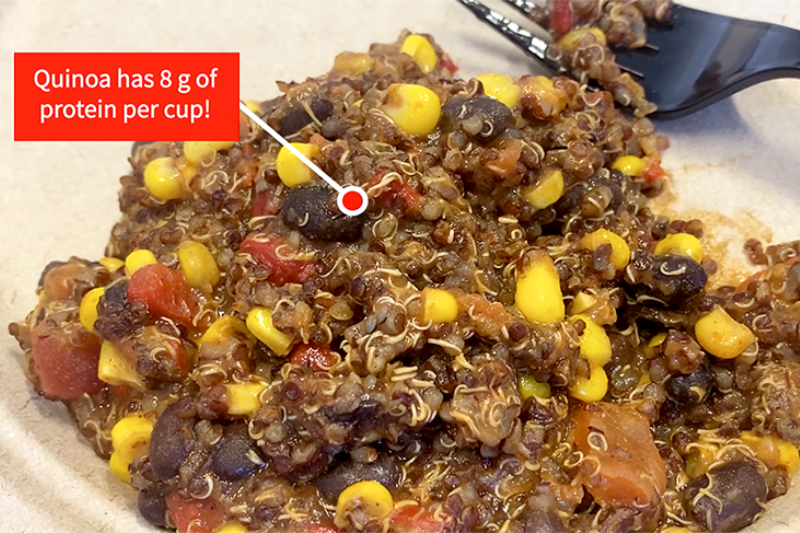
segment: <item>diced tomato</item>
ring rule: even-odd
[[[246,253],[250,255],[259,263],[269,267],[271,271],[268,280],[277,285],[283,285],[290,282],[297,283],[303,283],[312,277],[315,273],[314,265],[310,261],[287,259],[281,256],[287,254],[284,250],[280,256],[277,250],[280,246],[285,245],[284,241],[278,237],[273,236],[263,241],[258,241],[251,239],[245,239],[239,249],[239,253]]]
[[[259,217],[263,216],[267,214],[267,209],[269,198],[267,191],[257,192],[254,198],[252,208],[252,217]]]
[[[565,34],[573,28],[574,22],[574,15],[571,3],[571,0],[552,0],[548,24],[550,29],[557,34]]]
[[[98,364],[101,344],[96,336],[83,331],[76,332],[74,335],[60,328],[43,323],[33,329],[31,333],[32,357],[35,369],[44,395],[50,399],[67,400],[74,400],[86,393],[91,395],[99,392],[104,385],[98,378]]]
[[[56,300],[61,301],[66,300],[74,296],[74,292],[77,280],[86,270],[86,266],[73,262],[49,268],[44,276],[43,285],[46,297],[49,301]]]
[[[225,511],[221,504],[212,498],[202,500],[194,499],[183,499],[175,491],[166,496],[167,507],[173,522],[179,533],[187,533],[191,526],[191,533],[211,533],[224,523],[225,517]]]
[[[666,174],[660,164],[660,161],[656,160],[652,160],[645,170],[643,174],[643,178],[647,181],[653,181],[660,178],[665,176]]]
[[[155,316],[168,318],[179,324],[187,327],[191,325],[194,317],[199,310],[200,304],[183,274],[160,263],[142,267],[134,273],[129,282],[127,296],[130,301],[141,301],[146,304],[150,313]]]
[[[319,346],[312,344],[302,344],[295,347],[292,352],[290,359],[291,363],[299,366],[305,364],[315,371],[327,371],[336,363],[337,359],[336,355],[330,348]]]
[[[385,207],[399,209],[405,214],[418,212],[421,207],[423,202],[423,198],[422,194],[410,185],[399,180],[393,180],[387,184],[384,190],[375,198],[377,203]],[[370,182],[370,186],[378,185],[386,172],[377,172]]]
[[[441,68],[446,70],[453,74],[458,71],[459,68],[457,66],[448,55],[443,55],[440,61]]]
[[[395,511],[392,517],[391,528],[395,533],[441,533],[443,530],[443,522],[436,519],[431,511],[426,508],[421,506],[414,505],[401,508]]]

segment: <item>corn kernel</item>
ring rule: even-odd
[[[524,198],[528,200],[535,209],[545,209],[559,200],[562,196],[564,192],[564,181],[562,171],[555,169],[542,174],[537,183],[523,192]]]
[[[203,334],[198,341],[198,348],[206,343],[216,344],[235,335],[238,332],[250,336],[250,333],[245,323],[241,320],[229,315],[218,318]]]
[[[422,291],[423,323],[434,323],[455,322],[458,312],[458,306],[455,297],[446,290],[433,288],[426,288]]]
[[[202,162],[211,160],[216,153],[221,150],[227,150],[233,147],[235,143],[234,141],[185,141],[183,147],[184,156],[189,163],[198,164]]]
[[[593,365],[598,366],[604,366],[610,359],[612,355],[612,349],[610,340],[604,328],[596,323],[593,319],[585,315],[577,315],[570,318],[570,322],[581,321],[585,324],[583,332],[580,337],[580,354]]]
[[[124,267],[124,262],[120,259],[113,257],[104,257],[99,260],[99,263],[111,273],[116,273],[120,268]]]
[[[220,529],[215,532],[217,533],[249,533],[246,527],[240,523],[235,522],[227,524]]]
[[[523,401],[524,401],[531,397],[548,398],[551,396],[551,389],[549,384],[536,381],[534,377],[530,375],[519,377],[518,384],[519,393]]]
[[[368,480],[358,482],[346,488],[338,497],[334,523],[337,527],[344,528],[350,523],[347,516],[350,511],[358,505],[368,517],[378,520],[383,520],[389,517],[394,509],[394,502],[391,494],[386,487],[375,481]]]
[[[246,325],[249,331],[279,356],[284,356],[288,354],[293,343],[293,338],[277,329],[273,324],[271,311],[267,308],[263,307],[254,307],[248,314],[246,320]]]
[[[136,370],[134,363],[123,356],[114,344],[108,341],[102,343],[98,367],[98,378],[104,382],[113,385],[128,385],[138,390],[147,390],[141,377]]]
[[[574,298],[569,307],[569,315],[578,315],[588,310],[597,303],[597,298],[587,292],[581,291]]]
[[[252,100],[248,100],[250,101],[245,102],[245,106],[252,112],[257,114],[261,114],[263,111],[262,107],[260,102]]]
[[[181,269],[190,285],[195,288],[202,290],[209,293],[220,280],[220,272],[216,262],[213,256],[206,246],[200,243],[191,241],[188,241],[181,244],[177,251],[177,255]]]
[[[562,36],[558,41],[558,45],[562,48],[568,51],[572,51],[577,50],[587,35],[593,35],[595,41],[602,46],[606,46],[607,42],[606,36],[600,28],[593,27],[589,28],[581,28],[570,31]]]
[[[589,378],[578,377],[570,388],[570,392],[573,397],[586,403],[598,402],[604,398],[608,388],[608,378],[602,366],[592,365]]]
[[[438,62],[438,58],[434,49],[430,42],[425,38],[420,35],[410,35],[405,40],[400,51],[412,57],[414,61],[424,74],[432,72]]]
[[[169,157],[160,157],[149,162],[145,168],[144,175],[144,180],[145,186],[152,196],[161,201],[166,201],[183,198],[188,195],[189,191],[186,185],[185,180],[181,172],[177,167],[173,159]]]
[[[79,319],[84,328],[88,331],[93,332],[94,330],[94,325],[98,317],[97,305],[98,305],[100,299],[105,292],[105,288],[96,288],[87,292],[82,299],[79,308]]]
[[[791,475],[796,471],[800,465],[800,453],[795,445],[789,442],[781,441],[778,446],[779,452],[779,463],[786,468],[787,472]]]
[[[417,136],[424,136],[430,134],[437,127],[441,114],[441,102],[437,94],[428,88],[420,85],[395,83],[388,87],[386,103],[380,109],[402,130],[408,135]]]
[[[612,164],[612,169],[617,170],[629,176],[640,177],[645,172],[647,165],[645,161],[641,158],[633,155],[627,155],[619,158]]]
[[[685,469],[686,473],[690,478],[695,479],[705,474],[712,463],[716,461],[716,449],[706,445],[700,445],[693,449],[686,461]]]
[[[535,114],[535,118],[540,119],[551,118],[562,112],[566,106],[568,100],[566,94],[562,91],[556,88],[552,80],[543,76],[523,76],[520,81],[520,85],[523,98],[528,97],[533,99],[539,103],[538,110]]]
[[[289,187],[295,187],[311,183],[314,179],[315,175],[311,169],[291,152],[286,147],[282,147],[277,155],[276,166],[277,172],[279,177],[284,184]],[[291,143],[292,146],[307,158],[312,159],[319,155],[319,148],[316,144],[300,143]]]
[[[661,332],[654,336],[648,343],[648,347],[655,348],[661,345],[665,340],[667,336],[667,332]]]
[[[240,383],[225,384],[226,393],[227,411],[229,415],[248,415],[256,411],[261,405],[259,398],[260,393],[266,388],[265,384],[258,382]]]
[[[140,450],[144,449],[149,443],[154,424],[151,420],[141,415],[135,414],[130,414],[118,421],[112,429],[111,434],[112,445],[114,450],[118,455],[121,460],[128,463],[132,462]]]
[[[109,467],[111,471],[117,478],[130,485],[131,479],[131,475],[129,469],[129,463],[121,459],[118,453],[114,452],[110,455],[109,463]]]
[[[154,253],[146,249],[136,249],[127,256],[125,260],[125,274],[129,277],[133,275],[136,271],[145,266],[155,264],[158,262]]]
[[[677,233],[668,235],[657,243],[654,250],[655,255],[675,254],[689,257],[699,264],[702,261],[703,255],[702,245],[696,237],[690,234],[684,233]]]
[[[335,57],[333,70],[348,75],[355,76],[370,71],[374,65],[374,60],[367,54],[362,53],[342,52]]]
[[[508,107],[513,108],[519,102],[521,95],[521,89],[510,76],[504,74],[490,73],[477,76],[476,79],[481,82],[485,94],[496,99]]]
[[[698,320],[695,325],[695,333],[698,343],[708,352],[721,359],[732,359],[743,353],[755,340],[753,333],[748,327],[735,321],[722,307],[716,306],[712,311]]]
[[[661,533],[694,533],[689,529],[685,527],[671,526],[662,531]]]
[[[517,307],[528,320],[543,324],[549,324],[562,321],[565,315],[565,309],[560,286],[560,279],[552,259],[542,251],[532,262],[518,278],[515,296],[515,303]]]
[[[629,263],[631,255],[630,249],[627,243],[618,235],[610,231],[601,228],[583,237],[581,241],[581,246],[593,252],[597,250],[601,245],[606,244],[611,245],[611,253],[610,260],[616,270],[624,270]]]

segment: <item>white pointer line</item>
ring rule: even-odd
[[[283,146],[299,159],[330,186],[340,194],[345,190],[313,162],[295,148],[282,136],[248,108],[241,101],[239,105],[241,111],[263,129]]]

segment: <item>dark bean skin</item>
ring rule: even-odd
[[[553,512],[541,509],[534,509],[524,512],[521,518],[523,525],[523,533],[568,533],[560,517]]]
[[[111,341],[119,341],[138,332],[142,326],[133,311],[127,297],[128,282],[124,280],[107,287],[97,306],[98,317],[95,323],[95,330],[105,339]]]
[[[299,131],[313,121],[303,106],[298,103],[292,105],[285,115],[280,119],[278,130],[283,136],[291,135]],[[316,118],[321,122],[323,122],[333,115],[334,109],[333,105],[330,101],[322,99],[316,99],[309,105]]]
[[[713,382],[713,375],[711,371],[710,366],[707,361],[692,373],[685,375],[676,375],[672,377],[666,382],[665,387],[667,393],[672,399],[681,404],[690,405],[697,405],[705,401],[711,391]]]
[[[145,488],[139,493],[138,504],[139,510],[144,519],[153,525],[159,527],[166,527],[166,519],[167,507],[165,499],[166,495],[170,492],[170,487],[162,483],[157,483]]]
[[[193,439],[193,430],[195,411],[192,398],[187,396],[166,408],[155,424],[151,435],[150,448],[150,457],[152,472],[160,479],[168,479],[178,474],[180,467],[186,460],[190,452],[190,443]]]
[[[281,216],[286,225],[298,231],[310,239],[326,241],[352,242],[361,237],[361,230],[367,219],[366,213],[356,217],[351,217],[343,214],[335,207],[336,201],[336,192],[327,187],[321,186],[295,188],[290,190],[287,195],[281,210]]]
[[[442,110],[442,126],[444,131],[448,132],[461,129],[468,134],[481,140],[490,141],[496,138],[506,130],[512,123],[512,114],[508,107],[495,99],[484,95],[477,95],[470,98],[455,98],[446,104]]]
[[[213,472],[221,479],[227,481],[237,481],[253,474],[264,466],[264,462],[258,454],[256,443],[249,437],[246,423],[237,423],[225,428],[223,435],[212,452],[211,459]]]
[[[768,494],[767,486],[764,478],[754,463],[746,460],[740,460],[711,468],[707,474],[690,482],[684,492],[685,505],[696,522],[709,531],[724,533],[737,531],[752,523],[754,519],[763,509],[758,502],[766,503]],[[707,489],[713,497],[704,495],[694,501],[701,489]]]
[[[335,501],[343,490],[354,483],[367,480],[377,481],[390,490],[397,487],[401,479],[402,473],[400,467],[390,458],[384,456],[372,463],[355,463],[351,461],[341,464],[316,480],[316,485],[323,497],[330,501]]]
[[[322,124],[321,131],[322,136],[330,140],[342,137],[347,133],[348,125],[343,119],[336,117],[331,117]]]
[[[707,279],[707,275],[701,266],[690,258],[677,255],[652,256],[650,268],[643,277],[643,283],[653,290],[654,296],[666,298],[672,300],[685,300],[697,295],[704,289]]]

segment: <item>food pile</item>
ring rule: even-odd
[[[699,220],[670,220],[651,211],[647,201],[665,186],[660,154],[668,145],[646,118],[625,118],[608,92],[591,92],[573,79],[487,74],[463,81],[452,77],[457,68],[430,36],[405,33],[393,44],[373,45],[368,53],[339,53],[329,74],[297,83],[280,83],[281,97],[247,105],[342,185],[362,186],[371,200],[366,214],[351,218],[337,211],[335,193],[243,114],[238,142],[159,142],[135,146],[119,197],[122,217],[113,229],[104,258],[50,263],[40,279],[38,304],[25,321],[9,326],[28,356],[31,381],[43,396],[66,403],[80,430],[116,476],[137,490],[140,511],[147,522],[187,533],[299,532],[509,532],[735,531],[753,522],[769,500],[785,494],[799,461],[800,421],[800,268],[797,244],[748,248],[764,270],[738,285],[711,289],[706,281],[718,266],[702,247],[703,225]]]

